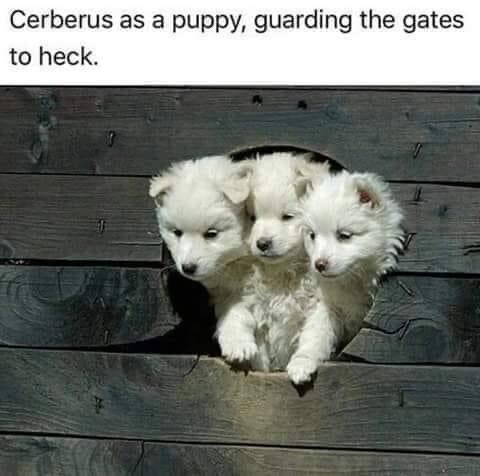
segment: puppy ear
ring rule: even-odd
[[[310,155],[305,155],[298,158],[295,165],[296,168],[297,178],[294,185],[296,190],[297,196],[301,197],[311,189],[314,182],[320,181],[329,174],[330,164],[327,162],[316,162],[312,160]]]
[[[360,203],[369,205],[372,209],[381,207],[389,193],[388,185],[377,175],[368,173],[352,175],[357,192]]]
[[[163,200],[165,196],[168,192],[172,186],[173,182],[172,176],[167,174],[161,176],[153,177],[150,182],[149,194],[154,200],[157,206],[161,207],[163,204]]]
[[[221,189],[225,196],[234,204],[239,204],[246,201],[250,193],[250,180],[253,169],[253,166],[248,160],[234,165],[234,171],[221,185]]]

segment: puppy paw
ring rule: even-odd
[[[317,370],[317,363],[312,359],[307,357],[299,356],[293,356],[288,364],[286,369],[289,377],[292,382],[296,385],[301,385],[307,383],[311,381],[314,375]]]
[[[222,355],[228,362],[237,363],[247,362],[251,360],[259,350],[254,340],[250,338],[245,338],[237,337],[236,339],[222,340],[220,344]]]

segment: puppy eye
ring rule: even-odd
[[[213,228],[211,228],[207,230],[203,235],[205,239],[212,239],[217,237],[219,233],[219,231]]]
[[[294,217],[294,215],[290,213],[286,213],[282,215],[282,219],[283,221],[287,221],[293,219]]]
[[[249,215],[250,220],[253,222],[257,221],[256,220],[256,216],[254,214],[250,214],[252,215]]]
[[[351,239],[352,235],[352,233],[344,230],[339,230],[341,231],[337,231],[336,236],[338,241],[347,241]]]
[[[309,236],[312,241],[315,240],[316,235],[315,234],[313,231],[309,231]]]
[[[173,232],[175,236],[180,237],[183,235],[183,231],[179,229],[174,229]]]

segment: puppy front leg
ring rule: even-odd
[[[327,307],[324,303],[319,303],[316,309],[307,317],[303,328],[299,338],[298,348],[291,358],[287,366],[287,372],[291,381],[297,385],[306,383],[312,379],[321,362],[328,360],[334,350],[336,339],[335,329]]]
[[[231,306],[219,315],[216,334],[221,350],[222,356],[229,362],[241,363],[248,362],[254,357],[258,350],[255,340],[255,322],[251,313],[243,306],[238,305],[236,306]]]

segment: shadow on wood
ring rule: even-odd
[[[105,346],[114,344],[134,342],[165,334],[181,321],[173,312],[161,280],[162,272],[158,270],[132,269],[120,268],[0,266],[0,342],[5,345],[44,347],[60,347]]]
[[[173,353],[211,353],[214,319],[208,304],[208,298],[203,287],[184,278],[168,268],[163,270],[121,268],[0,266],[0,344],[9,346],[77,348],[82,347],[109,347],[115,351],[120,344],[131,344],[144,340],[128,350]]]
[[[409,276],[393,276],[388,279],[378,293],[373,306],[365,321],[366,326],[343,351],[345,357],[353,357],[367,362],[388,363],[480,363],[480,283],[479,279]]]

